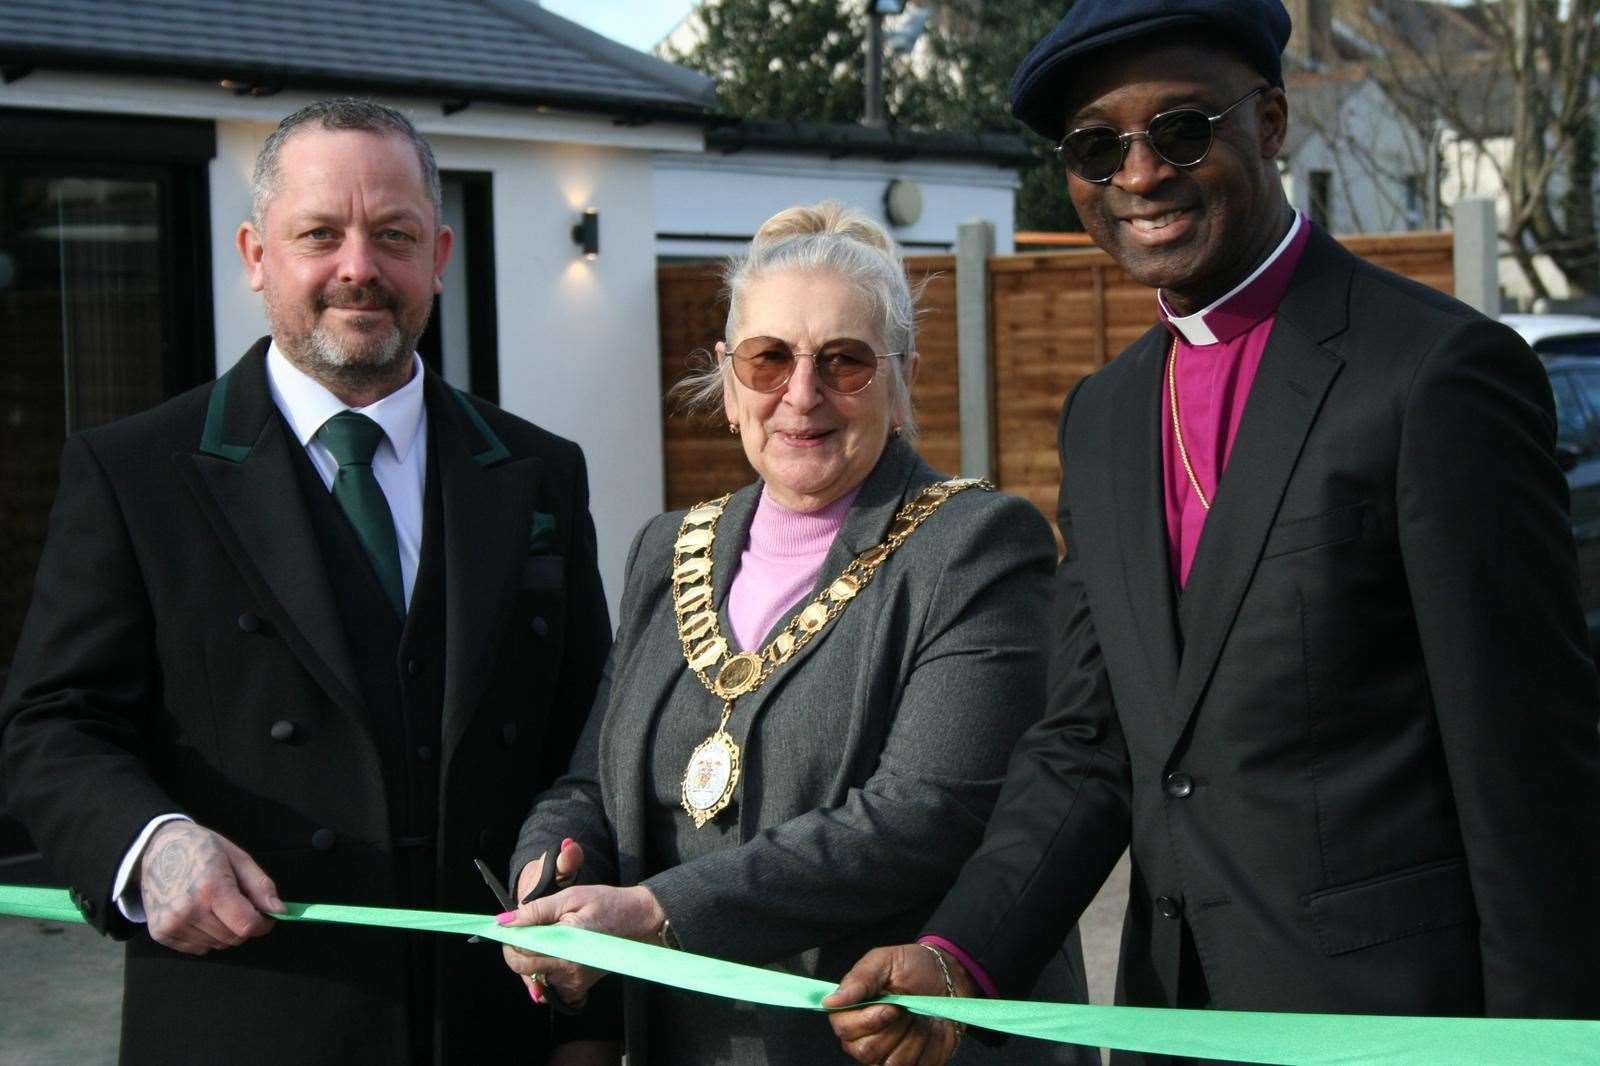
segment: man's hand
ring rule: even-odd
[[[823,999],[822,1005],[832,1011],[829,1020],[845,1052],[861,1064],[895,1066],[940,1066],[949,1060],[960,1040],[956,1027],[948,1021],[917,1016],[893,1005],[875,1005],[852,1010],[837,1009],[893,993],[936,996],[947,993],[943,975],[931,950],[919,943],[872,950],[846,974],[836,991]],[[976,996],[976,985],[959,962],[944,954],[958,996]]]
[[[263,912],[280,913],[285,909],[273,882],[248,854],[224,837],[185,819],[162,825],[150,839],[139,862],[139,885],[150,934],[156,942],[186,954],[201,955],[213,950],[236,946],[270,931],[274,924]]]
[[[588,885],[569,888],[520,906],[517,911],[500,916],[502,926],[528,926],[561,923],[646,942],[657,942],[665,915],[651,891],[641,886],[625,888]],[[579,1004],[605,972],[507,945],[503,952],[507,965],[527,982],[534,1001],[542,1001],[538,985],[548,986],[567,1003]],[[565,840],[557,858],[558,884],[569,881],[583,865],[582,847]],[[541,860],[527,865],[518,878],[518,894],[523,894],[539,880]]]

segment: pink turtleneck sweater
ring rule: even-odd
[[[727,608],[733,637],[740,650],[756,650],[779,620],[813,589],[828,552],[859,489],[813,512],[795,512],[774,501],[764,486],[751,524],[748,539],[730,589]]]

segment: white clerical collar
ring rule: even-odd
[[[1158,299],[1161,312],[1171,327],[1179,331],[1191,346],[1204,346],[1219,343],[1219,338],[1206,322],[1205,317],[1246,289],[1271,267],[1290,246],[1303,224],[1303,216],[1296,210],[1290,229],[1271,254],[1247,277],[1233,288],[1202,309],[1186,316],[1176,316],[1165,301],[1164,293],[1158,290]]]
[[[274,403],[284,415],[302,446],[306,446],[328,419],[344,410],[354,410],[375,420],[383,430],[399,462],[405,462],[417,436],[423,417],[423,369],[420,357],[413,353],[413,374],[405,385],[374,403],[363,408],[351,408],[318,382],[293,365],[281,352],[274,341],[267,352],[267,372],[269,387]]]

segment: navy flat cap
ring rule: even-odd
[[[1035,131],[1054,142],[1064,134],[1066,92],[1072,75],[1087,54],[1139,37],[1159,34],[1181,42],[1183,28],[1202,27],[1214,31],[1274,85],[1282,86],[1281,55],[1291,33],[1290,18],[1281,0],[1078,0],[1054,29],[1031,50],[1013,77],[1009,91],[1011,114]]]

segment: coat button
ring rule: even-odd
[[[542,616],[536,616],[531,620],[530,627],[532,632],[538,637],[545,637],[549,631],[549,626],[547,620]]]
[[[245,633],[255,633],[259,631],[261,627],[261,619],[256,615],[250,612],[246,612],[239,615],[237,621],[238,628]]]
[[[1163,895],[1156,898],[1155,903],[1158,911],[1165,919],[1177,919],[1180,915],[1181,909],[1177,901],[1169,896]]]
[[[417,748],[416,754],[419,761],[423,763],[431,763],[434,757],[434,750],[429,745],[422,745]]]
[[[1175,798],[1184,798],[1190,796],[1194,789],[1194,781],[1189,774],[1181,772],[1175,772],[1170,774],[1165,778],[1164,787],[1167,794]]]
[[[280,720],[272,724],[269,733],[272,740],[282,743],[290,742],[295,738],[296,732],[295,724],[288,720]]]
[[[509,748],[514,746],[518,737],[518,728],[515,722],[506,722],[501,726],[500,735],[503,746]]]
[[[419,676],[422,671],[422,665],[419,659],[412,657],[407,660],[405,668],[408,675],[414,678]]]
[[[311,845],[316,850],[326,852],[334,849],[336,842],[336,835],[331,829],[322,828],[317,830],[312,834]]]

